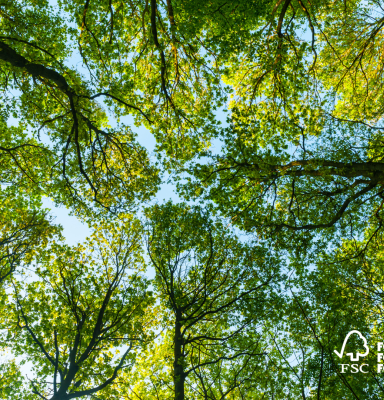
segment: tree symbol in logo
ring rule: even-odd
[[[365,354],[360,353],[356,353],[356,356],[354,357],[353,353],[346,353],[347,356],[349,356],[351,361],[359,361],[359,358],[367,356],[369,353],[369,349],[367,345],[367,341],[365,337],[358,331],[356,330],[351,330],[347,335],[344,340],[340,354],[338,351],[334,350],[334,351],[339,358],[342,358],[343,356],[344,351],[349,338],[352,334],[356,334],[363,340],[364,344],[365,345],[363,345],[366,350]]]

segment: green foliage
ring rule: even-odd
[[[0,366],[0,398],[65,400],[72,398],[124,399],[316,399],[383,398],[382,377],[374,373],[375,352],[369,354],[370,374],[341,374],[335,352],[350,329],[359,329],[374,346],[382,337],[382,250],[384,174],[382,147],[384,10],[378,0],[360,1],[279,0],[273,1],[175,0],[85,1],[5,0],[0,4],[0,204],[0,296],[1,346],[33,364],[29,383],[23,380],[15,360]],[[45,195],[94,228],[91,240],[69,248],[41,201]],[[169,203],[147,207],[167,173],[184,200],[203,204]],[[157,141],[152,155],[134,130],[143,124]],[[228,115],[225,126],[218,116],[223,109]],[[145,228],[135,219],[144,214]],[[145,277],[145,271],[155,274],[152,281]]]
[[[146,291],[149,282],[141,275],[143,261],[140,252],[140,238],[139,223],[132,221],[124,226],[124,234],[114,232],[111,226],[109,232],[96,232],[86,245],[73,248],[57,243],[52,243],[48,251],[42,253],[38,259],[38,266],[34,272],[34,279],[27,283],[14,280],[14,295],[9,298],[8,311],[2,326],[7,329],[9,339],[13,339],[12,352],[33,363],[36,376],[31,382],[31,391],[36,395],[54,399],[82,397],[101,391],[98,398],[107,398],[113,390],[110,386],[123,368],[130,368],[134,362],[136,351],[150,339],[152,318],[149,307],[152,301],[151,294]]]
[[[210,210],[169,202],[162,206],[155,206],[145,212],[148,219],[147,247],[151,262],[156,272],[154,283],[162,307],[163,323],[168,332],[166,342],[171,343],[173,348],[172,367],[175,399],[216,397],[222,392],[229,396],[237,392],[245,393],[252,388],[256,393],[263,389],[263,382],[254,383],[254,375],[265,369],[266,345],[263,341],[265,319],[273,320],[274,309],[282,299],[279,292],[279,262],[273,251],[255,243],[243,243],[229,230],[225,228],[225,221],[210,219]],[[246,384],[251,379],[251,385]]]
[[[20,371],[17,366],[15,360],[9,360],[1,363],[0,368],[0,392],[1,398],[5,400],[10,399],[14,399],[19,400],[23,399],[23,393],[25,389],[25,386],[23,386],[23,378]]]

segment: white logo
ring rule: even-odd
[[[351,330],[347,335],[344,340],[340,353],[336,350],[334,350],[335,354],[340,358],[342,358],[344,353],[345,347],[349,338],[352,334],[358,334],[359,337],[363,340],[364,344],[365,345],[363,345],[366,350],[365,354],[360,353],[356,353],[356,354],[355,358],[353,353],[346,353],[347,356],[349,356],[351,361],[359,361],[359,358],[367,356],[369,353],[369,349],[367,345],[367,341],[365,337],[358,331],[356,330]]]

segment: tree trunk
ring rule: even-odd
[[[50,400],[67,400],[67,394],[61,395],[60,393],[60,396],[57,392],[53,397],[50,398]]]
[[[174,385],[175,395],[174,400],[184,400],[184,388],[185,378],[183,362],[183,339],[181,333],[181,325],[178,319],[176,317],[174,336],[174,364],[173,362],[174,370]]]

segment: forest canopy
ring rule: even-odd
[[[384,181],[383,123],[384,103],[384,4],[378,0],[246,0],[98,0],[3,0],[0,7],[0,398],[25,400],[114,399],[123,400],[351,399],[384,398],[384,381],[379,368],[378,342],[383,341]],[[43,205],[48,198],[74,216],[92,232],[83,243],[68,245],[62,226],[56,223],[54,212]],[[371,349],[358,373],[341,365],[352,364],[347,354],[362,354],[359,336],[351,336],[345,355],[338,355],[347,333],[357,329]],[[159,191],[166,184],[173,188],[172,199],[160,200]],[[148,136],[156,143],[153,151]]]

